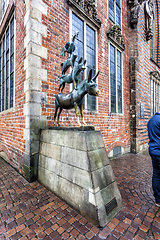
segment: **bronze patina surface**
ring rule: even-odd
[[[63,109],[70,109],[74,108],[76,113],[77,121],[78,125],[81,126],[79,119],[78,108],[79,107],[83,125],[87,125],[86,124],[84,120],[83,107],[83,99],[86,94],[92,95],[95,96],[99,96],[99,90],[95,81],[99,73],[99,70],[97,73],[93,78],[92,75],[92,69],[90,69],[88,75],[88,79],[82,80],[78,86],[79,78],[79,74],[83,71],[85,70],[86,60],[83,61],[81,56],[78,62],[76,67],[75,65],[74,67],[77,56],[74,52],[75,50],[75,46],[74,42],[76,37],[78,37],[78,32],[76,32],[73,36],[71,42],[67,42],[63,48],[62,49],[60,55],[64,57],[66,52],[67,54],[67,60],[64,61],[64,63],[61,63],[61,69],[62,75],[59,79],[59,93],[56,95],[55,100],[55,108],[54,121],[54,125],[56,125],[56,117],[57,119],[57,125],[60,126],[59,121],[60,115]],[[73,83],[74,88],[71,92],[67,93],[62,93],[66,83]],[[71,69],[70,73],[66,74],[67,70],[71,67]],[[58,116],[57,115],[58,112]]]
[[[77,87],[77,89],[73,89],[73,91],[69,93],[63,94],[65,93],[60,93],[56,95],[55,104],[54,125],[57,117],[57,124],[60,125],[59,122],[60,115],[63,109],[70,109],[75,108],[76,115],[78,124],[79,126],[81,125],[79,119],[78,108],[79,106],[81,117],[82,117],[82,121],[84,125],[86,124],[84,120],[83,109],[83,98],[87,93],[90,95],[99,96],[99,90],[95,81],[94,81],[97,77],[99,73],[99,71],[92,79],[92,70],[90,70],[88,75],[88,79],[82,81]],[[57,116],[57,112],[59,108],[58,118]]]

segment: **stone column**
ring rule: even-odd
[[[137,153],[138,151],[138,135],[137,127],[138,129],[137,110],[137,75],[139,63],[138,58],[138,34],[137,29],[135,29],[130,31],[131,33],[129,39],[130,52],[129,65],[130,65],[129,69],[130,87],[130,111],[131,129],[131,152],[133,153]]]
[[[39,129],[43,127],[41,126],[46,124],[46,117],[41,115],[41,103],[46,103],[46,95],[42,92],[41,87],[42,81],[47,81],[47,70],[42,68],[42,59],[47,59],[47,49],[42,46],[42,36],[47,37],[47,28],[42,22],[42,14],[47,16],[47,5],[41,0],[26,0],[26,13],[24,23],[25,28],[26,26],[26,36],[24,40],[24,46],[26,50],[26,58],[24,61],[24,68],[26,71],[26,78],[24,84],[25,100],[24,111],[24,115],[26,119],[25,127],[24,132],[25,148],[25,152],[23,158],[23,166],[24,174],[27,180],[31,182],[37,179],[37,171],[39,148]]]

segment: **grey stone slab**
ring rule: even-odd
[[[82,203],[81,204],[82,200],[81,195],[82,188],[81,188],[75,184],[68,181],[67,180],[60,177],[59,178],[59,185],[60,183],[59,190],[59,194],[58,194],[60,197],[66,201],[78,211],[80,211],[80,207]]]
[[[82,151],[78,150],[65,147],[62,147],[61,156],[61,161],[68,164],[88,171],[89,169],[87,157],[87,152]]]
[[[115,199],[117,199],[121,198],[120,191],[119,193],[118,187],[116,182],[111,183],[108,187],[107,185],[107,187],[102,189],[101,192],[103,204],[105,205],[109,202],[115,197],[117,198]]]
[[[89,132],[85,132],[87,145],[88,151],[97,150],[95,149],[103,148],[105,147],[100,131],[87,131]]]
[[[40,166],[51,172],[55,173],[57,175],[61,175],[61,166],[62,164],[58,160],[44,156],[45,155],[40,155],[39,160],[39,166]]]
[[[73,131],[64,131],[66,132],[62,131],[64,132],[63,138],[64,136],[64,146],[66,146],[66,147],[75,149],[85,151],[87,150],[85,138],[84,132],[76,131],[73,133]],[[74,133],[74,138],[73,136]]]
[[[94,151],[89,151],[88,154],[90,161],[91,171],[94,171],[103,167],[110,164],[107,154],[107,153],[105,148],[99,148],[101,149],[92,150]]]
[[[43,168],[44,167],[38,166],[38,178],[39,182],[40,182],[49,189],[55,193],[59,195],[59,189],[60,189],[58,176],[54,173],[48,170]]]
[[[112,167],[109,165],[106,166],[93,172],[92,173],[94,185],[95,188],[99,187],[100,190],[111,184],[111,183],[115,181],[115,177],[113,173]]]
[[[73,136],[73,131],[55,130],[43,130],[41,133],[41,141],[52,143],[56,145],[58,145],[63,146],[80,150],[85,151],[87,150],[85,139],[85,137],[84,133],[77,131],[74,132],[74,139]]]
[[[87,190],[83,189],[82,192],[82,203],[80,209],[80,211],[81,215],[86,216],[87,216],[87,219],[95,225],[97,226],[101,226],[99,224],[99,221],[97,213],[97,206],[91,202],[89,200],[89,192]]]
[[[40,154],[44,155],[51,158],[58,160],[60,160],[61,152],[61,147],[56,145],[51,144],[43,142],[41,142],[40,147]]]

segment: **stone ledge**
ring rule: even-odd
[[[68,127],[56,126],[48,127],[48,129],[55,130],[63,130],[68,131],[66,130],[71,131],[94,131],[95,129],[95,127],[93,126],[88,125],[88,126],[73,127],[67,126]]]

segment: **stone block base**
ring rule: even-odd
[[[100,131],[89,130],[87,131],[83,130],[69,129],[67,130],[54,128],[41,131],[40,144],[40,152],[38,170],[38,180],[57,195],[65,201],[82,215],[95,225],[99,227],[103,227],[123,208],[122,200],[106,151]]]

